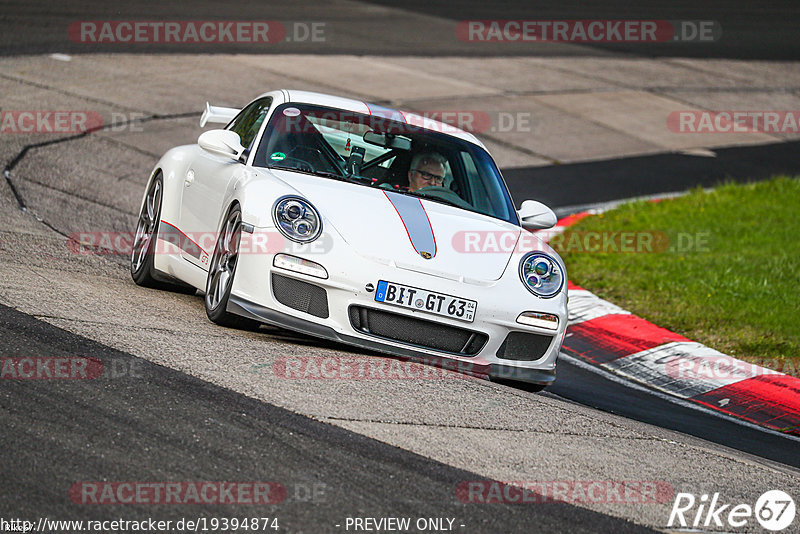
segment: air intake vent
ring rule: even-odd
[[[478,354],[488,340],[488,336],[482,333],[439,323],[375,309],[358,306],[351,306],[349,312],[351,323],[355,330],[374,336],[423,348],[445,352],[462,356],[473,356]]]
[[[522,332],[510,332],[498,350],[496,354],[498,358],[521,361],[532,361],[537,360],[544,356],[552,341],[553,336]]]
[[[274,273],[272,273],[271,280],[273,295],[278,302],[294,309],[322,318],[329,318],[329,311],[326,290],[321,287],[299,280]]]

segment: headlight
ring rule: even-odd
[[[536,295],[544,298],[548,298],[552,297],[558,293],[563,285],[564,277],[563,271],[559,264],[555,259],[548,255],[540,252],[527,254],[521,261],[519,270],[520,276],[527,289]]]
[[[322,227],[321,218],[315,208],[307,201],[299,197],[287,196],[278,200],[273,209],[273,219],[279,231],[286,237],[291,240],[302,243],[307,243],[313,241],[320,235]]]

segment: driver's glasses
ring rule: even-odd
[[[444,178],[445,177],[415,169],[414,172],[418,173],[421,177],[427,181],[431,181],[437,184],[443,184]]]

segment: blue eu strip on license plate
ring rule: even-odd
[[[454,296],[381,280],[377,285],[374,300],[380,302],[418,311],[447,317],[468,322],[473,322],[478,303],[472,300],[464,299]]]
[[[386,291],[388,284],[386,281],[379,281],[377,287],[376,291],[375,300],[379,302],[384,302],[385,297],[386,295]]]

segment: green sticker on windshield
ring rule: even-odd
[[[286,154],[281,152],[276,152],[271,154],[270,159],[274,161],[280,161],[285,159],[286,158]]]

